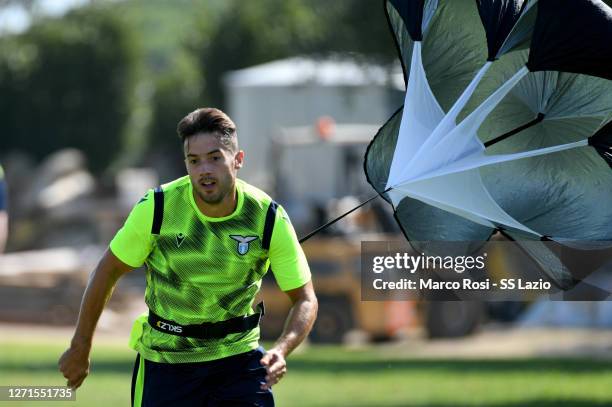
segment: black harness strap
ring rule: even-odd
[[[165,319],[157,315],[153,311],[149,310],[148,322],[152,328],[165,333],[177,336],[204,339],[218,339],[223,338],[230,334],[250,331],[258,326],[262,317],[265,313],[263,302],[260,302],[257,306],[258,312],[248,316],[235,317],[224,321],[216,322],[211,322],[193,325],[182,325],[170,320]]]
[[[263,235],[262,240],[262,248],[269,251],[272,234],[274,227],[278,205],[275,201],[271,201],[267,211],[266,216]]]
[[[160,186],[154,189],[154,214],[152,226],[151,233],[155,235],[159,235],[163,221],[164,203],[164,198],[163,191]]]

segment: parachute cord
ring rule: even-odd
[[[543,113],[538,113],[537,117],[531,121],[520,126],[514,129],[495,138],[484,143],[484,147],[488,147],[499,142],[524,130],[537,124],[543,120],[545,116]]]
[[[378,193],[350,210],[330,221],[312,231],[305,236],[299,239],[299,243],[302,243],[307,240],[314,235],[330,226],[351,213],[373,200],[377,198],[383,194],[388,192],[392,189],[391,187],[379,194]]]

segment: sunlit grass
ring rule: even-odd
[[[312,346],[290,358],[288,374],[274,390],[278,406],[432,406],[436,407],[467,406],[597,406],[612,405],[612,362],[577,359],[495,359],[477,360],[417,359],[406,356],[390,357],[388,351],[378,347],[361,350],[349,350],[336,346]],[[134,353],[122,344],[99,343],[93,349],[91,374],[77,394],[77,402],[53,403],[53,406],[129,406],[130,383]],[[57,359],[65,347],[61,340],[46,344],[43,337],[39,342],[30,338],[27,343],[0,339],[0,385],[61,385],[66,383],[57,370]],[[0,402],[1,406],[41,406],[41,402]]]

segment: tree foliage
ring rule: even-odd
[[[37,158],[41,158],[60,147],[75,147],[83,150],[90,159],[91,167],[96,171],[106,167],[121,147],[130,118],[135,75],[138,64],[137,48],[129,29],[111,13],[93,8],[74,11],[62,19],[41,21],[24,34],[12,37],[2,38],[0,42],[0,96],[0,151],[19,149],[27,151]]]
[[[371,58],[383,63],[392,61],[396,56],[392,38],[386,25],[382,1],[344,0],[335,1],[321,0],[260,0],[256,2],[233,1],[220,18],[210,37],[204,35],[199,39],[200,59],[205,84],[204,97],[212,104],[224,105],[222,77],[225,72],[266,62],[277,59],[306,54],[315,55],[338,52],[345,53],[352,53]]]
[[[40,158],[61,147],[82,148],[95,171],[105,168],[123,151],[123,163],[137,159],[140,151],[161,152],[177,147],[175,129],[177,121],[197,106],[210,105],[223,106],[223,75],[228,71],[295,55],[317,55],[333,52],[355,52],[386,62],[395,59],[395,50],[385,22],[382,1],[344,0],[260,0],[256,2],[237,0],[178,0],[170,4],[163,0],[127,0],[118,3],[94,2],[58,19],[35,19],[33,26],[25,34],[0,38],[0,154],[11,149],[22,149]]]

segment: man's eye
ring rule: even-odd
[[[221,157],[217,156],[213,156],[212,159],[214,161],[218,161],[222,158]]]
[[[196,161],[198,160],[193,159],[189,160],[189,163],[193,165],[194,165],[198,162]]]

